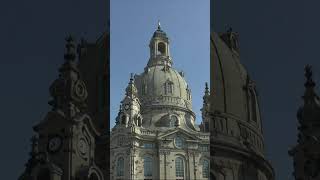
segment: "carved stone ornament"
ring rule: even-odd
[[[85,84],[83,81],[79,80],[78,80],[74,83],[73,94],[74,97],[76,99],[74,100],[83,101],[87,98],[88,95]]]

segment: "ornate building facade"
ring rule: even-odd
[[[109,117],[109,92],[108,83],[105,77],[108,76],[108,66],[109,34],[105,33],[97,42],[87,44],[84,40],[77,46],[74,40],[71,36],[66,39],[66,52],[64,56],[65,60],[59,71],[59,77],[54,81],[50,87],[50,92],[52,99],[49,103],[52,107],[43,120],[38,123],[33,127],[35,134],[32,139],[32,149],[24,173],[18,178],[20,180],[107,180],[109,173],[109,157],[108,138],[109,133],[104,129],[108,128],[108,123],[102,123]]]
[[[264,155],[264,141],[258,97],[254,82],[250,77],[244,66],[240,62],[240,54],[238,38],[238,33],[234,32],[230,29],[228,32],[219,34],[215,33],[211,33],[211,79],[210,120],[210,137],[211,175],[213,179],[222,180],[274,180],[275,176],[272,166],[266,159]]]
[[[150,41],[150,58],[142,73],[138,75],[131,75],[124,97],[120,104],[119,114],[116,118],[116,124],[110,132],[107,120],[109,116],[109,90],[108,86],[109,48],[109,36],[105,33],[96,43],[88,43],[82,40],[77,49],[73,37],[67,38],[65,60],[59,71],[59,77],[51,84],[50,91],[53,100],[49,102],[52,108],[45,118],[34,127],[35,135],[32,139],[32,150],[24,172],[19,180],[106,180],[110,178],[116,180],[139,179],[200,179],[231,180],[274,180],[274,172],[271,165],[264,156],[264,141],[257,92],[254,83],[241,63],[238,39],[238,34],[232,31],[220,34],[211,33],[211,94],[207,83],[204,91],[202,113],[202,121],[200,125],[195,124],[195,115],[192,109],[192,95],[183,73],[176,70],[173,65],[173,61],[170,54],[170,43],[166,33],[162,30],[159,24]],[[293,153],[296,159],[302,159],[298,155]]]
[[[315,82],[313,81],[312,74],[311,66],[307,65],[305,68],[305,73],[306,81],[304,85],[305,87],[305,92],[303,96],[304,104],[299,109],[297,113],[297,117],[299,125],[298,130],[299,131],[297,145],[289,151],[289,155],[293,157],[294,166],[294,170],[293,174],[296,180],[320,180],[320,133],[319,129],[320,125],[319,117],[320,119],[320,106],[319,97],[315,91]]]
[[[166,34],[161,28],[159,23],[157,30],[154,33],[149,45],[150,49],[150,58],[142,74],[131,76],[129,83],[125,91],[125,96],[121,103],[115,126],[111,131],[110,144],[110,165],[111,179],[117,180],[138,179],[209,179],[209,166],[210,162],[209,151],[209,140],[208,125],[205,120],[209,104],[208,100],[209,94],[208,86],[205,90],[203,112],[204,119],[203,123],[199,126],[195,124],[195,115],[192,109],[192,101],[191,90],[184,78],[184,74],[176,70],[173,66],[173,61],[170,55],[169,40]]]

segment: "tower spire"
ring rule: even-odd
[[[206,81],[205,86],[205,95],[209,95],[209,91],[208,84]]]
[[[69,35],[66,39],[66,43],[65,48],[66,48],[64,56],[65,61],[59,70],[59,77],[54,81],[50,87],[50,93],[53,99],[49,103],[53,108],[55,110],[59,109],[63,111],[66,116],[72,117],[76,114],[82,110],[85,110],[86,106],[86,99],[88,94],[84,83],[81,79],[79,70],[77,66],[76,57],[76,47],[73,36]]]
[[[318,95],[315,93],[314,88],[316,84],[315,83],[313,80],[313,77],[312,66],[308,64],[305,67],[305,75],[306,81],[304,85],[305,87],[305,92],[303,98],[305,102],[305,104],[308,104],[314,102],[319,99]]]
[[[126,89],[126,95],[129,96],[137,96],[137,89],[134,84],[134,80],[133,73],[131,73],[130,76],[130,80]]]

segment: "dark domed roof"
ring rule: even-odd
[[[153,38],[158,37],[169,39],[168,38],[166,34],[161,28],[160,24],[159,22],[157,30],[153,33]]]

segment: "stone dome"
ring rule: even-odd
[[[187,83],[183,76],[183,73],[178,71],[171,67],[158,66],[147,67],[145,71],[141,74],[135,76],[135,83],[138,90],[138,95],[143,107],[150,106],[160,105],[164,106],[167,105],[171,106],[175,106],[192,110],[192,106],[191,93]]]
[[[251,136],[255,148],[262,156],[264,149],[264,141],[262,133],[259,103],[254,81],[251,80],[244,66],[240,63],[239,54],[239,50],[237,45],[236,33],[232,32],[222,33],[223,34],[212,33],[211,38],[211,48],[214,52],[210,54],[213,60],[211,73],[215,73],[210,77],[215,77],[212,79],[211,86],[212,91],[211,112],[226,120],[226,124],[220,126],[221,130],[230,131],[233,136],[239,136],[242,138],[246,139]],[[234,143],[238,144],[239,140],[235,140]]]
[[[247,119],[247,103],[246,92],[243,90],[247,83],[247,72],[243,66],[240,62],[239,58],[236,53],[231,50],[227,44],[217,33],[213,33],[212,38],[212,43],[214,52],[212,53],[214,61],[213,71],[210,71],[215,73],[213,82],[211,85],[214,91],[214,97],[213,106],[216,111],[225,112],[229,113],[243,120]]]
[[[240,57],[238,41],[238,34],[229,30],[228,32],[219,34],[212,32],[210,41],[211,55],[211,77],[213,77],[210,84],[211,88],[211,100],[210,108],[212,120],[210,123],[211,141],[211,148],[215,149],[216,157],[230,158],[234,161],[242,162],[244,156],[249,164],[254,164],[255,168],[262,173],[265,179],[274,179],[274,172],[270,163],[265,159],[264,144],[264,139],[262,129],[259,104],[259,100],[257,94],[254,81],[252,81],[245,68],[240,62]],[[249,177],[251,175],[244,175]],[[253,179],[257,179],[255,176]]]
[[[199,130],[199,127],[195,125],[195,114],[192,110],[192,102],[191,91],[184,77],[184,73],[177,70],[173,67],[173,62],[170,54],[170,50],[169,46],[170,42],[166,34],[161,28],[159,23],[158,29],[154,32],[149,44],[150,52],[150,57],[143,73],[134,75],[134,83],[137,90],[137,94],[139,101],[141,104],[141,114],[144,120],[142,126],[145,127],[158,129],[164,128],[164,129],[176,126],[190,130]]]

